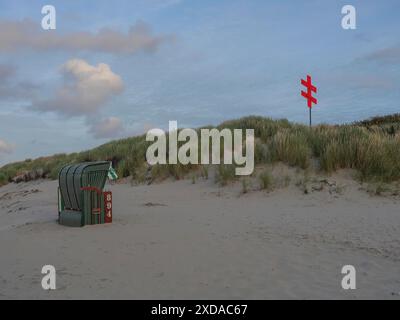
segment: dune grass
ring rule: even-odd
[[[259,176],[260,183],[260,187],[262,190],[266,190],[271,188],[273,183],[273,178],[269,170],[265,169]]]
[[[350,168],[358,170],[360,179],[390,182],[400,179],[400,115],[391,115],[350,124],[340,125],[318,125],[311,128],[307,126],[290,122],[286,120],[276,120],[255,116],[251,116],[222,123],[216,128],[239,129],[254,129],[255,135],[255,164],[272,163],[281,161],[291,166],[307,169],[311,166],[315,166],[317,170],[329,173],[342,168]],[[38,175],[56,180],[59,169],[65,164],[86,161],[107,160],[112,162],[120,177],[132,176],[133,179],[142,180],[147,168],[145,156],[147,148],[151,143],[145,141],[145,135],[110,142],[93,149],[79,153],[65,154],[60,154],[8,164],[0,168],[0,185],[8,183],[16,175],[29,171],[37,171]],[[153,177],[165,178],[171,176],[179,180],[192,170],[199,169],[208,175],[207,169],[200,165],[192,165],[186,166],[179,164],[175,165],[156,165],[150,169]],[[217,181],[223,185],[234,178],[234,166],[228,166],[221,164],[217,171]]]

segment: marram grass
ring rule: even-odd
[[[351,168],[357,170],[361,179],[389,182],[400,179],[400,115],[392,115],[344,125],[320,125],[309,128],[308,126],[292,123],[286,120],[277,120],[256,116],[251,116],[222,123],[216,128],[241,129],[254,129],[255,137],[255,164],[272,163],[281,161],[290,166],[306,169],[313,165],[318,170],[330,173],[342,168]],[[145,156],[147,147],[152,143],[145,141],[145,135],[110,142],[93,149],[79,153],[65,154],[60,154],[8,164],[0,168],[0,185],[8,183],[15,176],[24,172],[39,172],[41,176],[45,176],[51,179],[56,179],[59,169],[65,164],[85,161],[112,160],[120,177],[130,176],[141,181],[146,173],[146,163]],[[158,177],[162,178],[171,176],[177,179],[181,179],[192,170],[208,170],[199,165],[185,166],[178,164],[176,165],[154,166],[151,170],[152,177]],[[221,164],[217,172],[217,178],[221,184],[225,184],[232,179],[232,167]]]

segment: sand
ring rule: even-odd
[[[400,299],[400,200],[393,197],[381,197],[369,194],[350,178],[337,177],[342,182],[341,192],[333,192],[328,185],[305,194],[295,183],[270,191],[251,191],[242,195],[240,182],[220,188],[213,180],[198,179],[194,185],[191,180],[167,181],[150,185],[132,186],[129,182],[106,186],[113,192],[114,220],[112,224],[71,228],[57,224],[57,181],[39,181],[8,185],[0,188],[0,299],[115,299],[363,299]],[[41,288],[41,267],[46,264],[54,265],[57,273],[57,290],[46,291]],[[356,268],[357,290],[342,290],[341,267],[350,264]]]

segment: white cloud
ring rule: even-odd
[[[0,155],[5,154],[9,154],[13,152],[14,150],[14,146],[1,139],[0,140]]]
[[[84,32],[74,32],[65,34],[61,34],[56,32],[45,32],[41,29],[40,24],[27,19],[20,21],[0,21],[0,51],[7,52],[11,52],[23,49],[31,49],[41,51],[51,50],[92,51],[96,52],[119,53],[133,54],[140,51],[155,51],[162,43],[173,41],[174,37],[170,35],[163,35],[159,36],[153,35],[149,26],[143,22],[138,22],[130,28],[126,34],[109,28],[103,28],[96,33]]]
[[[111,70],[110,66],[101,62],[96,66],[92,66],[85,61],[80,59],[74,59],[66,62],[61,69],[64,76],[64,83],[56,92],[54,97],[47,100],[33,102],[33,108],[44,111],[52,111],[69,116],[78,116],[96,113],[101,107],[107,101],[113,96],[122,92],[124,86],[121,78]]]
[[[99,122],[93,123],[92,122],[89,132],[92,133],[94,137],[99,139],[102,138],[115,138],[120,136],[125,132],[122,121],[119,118],[115,117],[110,117],[105,119]]]

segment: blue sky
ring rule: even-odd
[[[300,96],[300,80],[310,73],[318,89],[318,104],[313,110],[314,123],[341,123],[400,111],[400,1],[333,1],[195,0],[63,1],[0,1],[0,164],[54,153],[79,151],[96,146],[112,139],[143,133],[154,127],[168,128],[168,120],[177,120],[180,127],[197,127],[251,114],[280,118],[306,123],[308,116],[305,99]],[[341,7],[350,3],[357,9],[357,30],[344,30],[341,26]],[[50,3],[56,8],[57,30],[41,30],[41,7]]]

